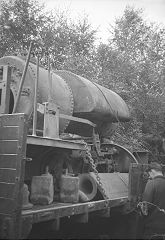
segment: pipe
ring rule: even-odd
[[[33,122],[33,130],[32,135],[35,136],[36,136],[36,132],[37,118],[37,93],[38,89],[39,73],[39,55],[37,55],[37,71],[36,69],[37,76],[35,80],[35,86],[34,101],[34,107]]]
[[[51,102],[52,100],[52,76],[50,63],[50,59],[48,56],[48,84],[49,88],[48,95],[48,102]]]
[[[30,56],[33,44],[34,43],[30,42],[30,46],[29,48],[28,55],[24,69],[22,77],[20,83],[18,91],[18,93],[14,107],[13,112],[14,113],[15,113],[17,108],[21,93],[22,89],[25,79],[26,74],[28,67],[30,59]]]

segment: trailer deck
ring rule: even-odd
[[[87,214],[93,212],[99,211],[118,206],[121,206],[127,203],[128,199],[127,197],[123,197],[123,198],[104,200],[93,201],[84,203],[78,203],[74,204],[70,203],[65,203],[55,202],[47,206],[35,205],[30,209],[24,210],[22,210],[22,218],[25,219],[28,217],[32,217],[32,222],[35,223],[51,220],[59,218],[68,216],[69,217],[75,215]]]
[[[59,139],[43,138],[36,136],[31,136],[27,135],[27,118],[25,114],[4,114],[0,116],[0,190],[0,217],[1,231],[0,235],[4,238],[10,238],[19,239],[23,234],[26,238],[32,226],[35,223],[52,220],[56,221],[55,228],[58,229],[60,224],[60,218],[74,216],[78,222],[88,222],[88,214],[94,212],[103,216],[109,216],[109,212],[110,208],[118,206],[124,206],[128,201],[128,196],[125,194],[117,198],[113,197],[105,200],[100,200],[83,203],[75,203],[77,204],[55,202],[49,205],[44,206],[35,205],[30,209],[22,210],[22,188],[24,181],[26,154],[26,147],[29,145],[45,146],[49,147],[75,149],[85,150],[85,144],[78,142]]]

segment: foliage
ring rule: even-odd
[[[101,44],[98,48],[98,58],[101,66],[100,77],[100,82],[104,82],[105,85],[110,87],[119,93],[127,102],[130,107],[131,105],[132,118],[132,122],[123,135],[128,139],[132,139],[132,143],[137,143],[146,147],[146,136],[156,136],[159,138],[164,133],[165,113],[163,105],[165,96],[164,93],[164,74],[165,36],[165,29],[159,28],[153,24],[148,24],[142,19],[142,10],[136,10],[130,7],[127,7],[122,17],[116,20],[115,26],[111,28],[111,38],[107,45]],[[117,132],[120,133],[120,128]],[[127,141],[123,141],[124,144]]]
[[[39,36],[40,34],[41,27],[48,19],[44,16],[43,11],[43,6],[36,4],[36,1],[20,0],[22,1],[16,0],[14,1],[12,0],[7,1],[9,2],[3,1],[1,5],[0,26],[0,36],[1,34],[0,43],[0,50],[1,56],[9,54],[17,54],[23,51],[26,51],[29,46],[31,40]]]
[[[76,23],[73,23],[71,20],[69,21],[67,16],[63,15],[61,19],[61,14],[54,18],[52,26],[51,33],[53,37],[52,42],[49,46],[49,51],[51,54],[51,58],[52,66],[57,69],[64,69],[72,71],[78,74],[84,75],[85,73],[90,72],[92,68],[92,71],[95,71],[90,63],[92,60],[92,53],[94,50],[94,45],[95,35],[96,31],[92,29],[87,17]],[[47,40],[43,41],[47,43]],[[88,68],[89,65],[89,70]]]
[[[94,46],[95,35],[96,31],[93,30],[86,16],[82,19],[76,22],[71,21],[71,20],[65,11],[58,11],[45,13],[44,9],[44,5],[40,5],[36,0],[11,0],[8,2],[3,2],[2,5],[0,19],[0,29],[1,33],[0,44],[0,48],[1,56],[9,54],[22,54],[27,53],[27,49],[29,46],[31,40],[35,40],[40,48],[41,59],[41,63],[46,66],[47,64],[47,55],[49,55],[51,62],[53,68],[60,69],[66,68],[80,74],[93,71],[94,69],[90,63],[92,58],[92,53]],[[81,67],[80,67],[81,62],[85,66],[83,72]]]

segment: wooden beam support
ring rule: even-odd
[[[85,212],[85,213],[77,215],[74,216],[74,221],[80,223],[88,223],[89,216],[88,212]]]
[[[57,218],[53,220],[51,225],[50,228],[51,226],[51,230],[56,231],[58,231],[60,228],[60,218]]]
[[[21,226],[21,239],[27,239],[29,234],[30,234],[30,233],[32,229],[32,227],[33,217],[31,216],[26,217],[28,218],[22,219]]]

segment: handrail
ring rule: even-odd
[[[36,135],[36,131],[37,119],[37,93],[38,89],[39,73],[39,54],[37,57],[37,68],[36,72],[38,74],[36,74],[37,76],[35,80],[35,87],[34,102],[33,117],[33,130],[32,135]]]

